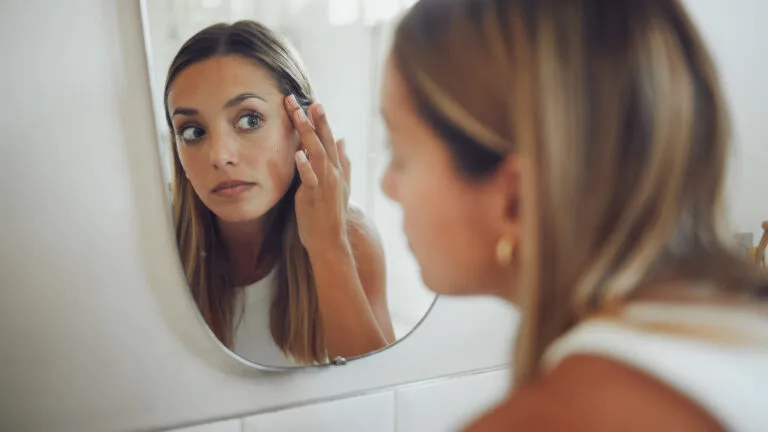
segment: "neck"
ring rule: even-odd
[[[251,283],[258,279],[259,273],[259,255],[261,251],[265,235],[265,217],[257,220],[245,222],[226,222],[218,219],[219,229],[224,239],[227,250],[234,271],[235,285],[241,285]]]

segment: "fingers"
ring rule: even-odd
[[[351,165],[350,161],[346,152],[346,142],[343,138],[337,141],[336,145],[341,167],[345,182],[349,188],[351,181]]]
[[[314,169],[316,175],[323,175],[324,166],[326,155],[325,149],[304,111],[298,104],[294,96],[291,95],[285,98],[285,106],[292,123],[299,134],[306,156]]]
[[[298,171],[303,185],[312,189],[317,187],[318,183],[318,179],[304,151],[300,150],[296,152],[295,157],[296,162]]]
[[[336,147],[336,143],[324,109],[321,104],[318,103],[311,106],[310,111],[312,123],[319,138],[328,156],[329,161],[334,164],[337,168],[340,168],[339,154]]]

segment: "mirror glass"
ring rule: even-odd
[[[190,293],[210,331],[230,352],[255,365],[274,368],[337,364],[389,347],[412,332],[432,307],[435,297],[424,285],[401,228],[402,220],[399,208],[382,194],[379,185],[389,160],[384,129],[379,113],[379,83],[395,18],[414,1],[378,0],[154,0],[144,2],[146,43],[164,179],[183,271],[190,286]],[[301,108],[291,106],[293,94]],[[310,119],[303,123],[299,111]],[[324,117],[314,104],[321,104]]]

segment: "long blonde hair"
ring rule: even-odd
[[[421,115],[442,138],[455,157],[456,166],[469,180],[487,178],[508,155],[518,155],[530,165],[533,202],[522,203],[525,230],[520,252],[520,291],[517,298],[524,316],[516,347],[516,385],[523,385],[538,375],[544,348],[582,319],[593,313],[614,309],[643,294],[643,288],[666,278],[712,283],[719,295],[750,297],[765,289],[768,278],[731,249],[721,219],[724,178],[729,137],[727,116],[713,61],[680,3],[675,0],[537,0],[420,0],[401,21],[395,35],[392,57]]]
[[[314,101],[314,95],[302,64],[288,42],[270,29],[253,21],[240,21],[230,25],[218,24],[205,28],[193,36],[183,45],[170,66],[165,88],[166,119],[172,135],[171,143],[174,162],[174,175],[172,185],[172,205],[177,239],[183,266],[193,296],[203,317],[217,338],[227,347],[233,348],[238,288],[234,286],[234,274],[215,216],[200,200],[186,176],[179,158],[173,126],[168,113],[167,100],[171,85],[178,74],[191,65],[219,55],[237,55],[254,61],[271,72],[283,95],[294,94],[301,105],[306,108]],[[267,231],[257,264],[262,274],[276,264],[278,285],[272,303],[270,317],[272,335],[277,345],[297,363],[310,364],[327,361],[324,333],[313,276],[307,252],[299,239],[294,207],[294,196],[300,182],[297,172],[288,191],[278,204],[268,213],[266,227]]]

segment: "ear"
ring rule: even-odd
[[[519,157],[515,155],[510,155],[503,160],[494,175],[495,198],[497,202],[496,210],[499,223],[500,235],[510,236],[515,240],[519,240],[522,222],[521,221],[521,174],[520,170]]]

